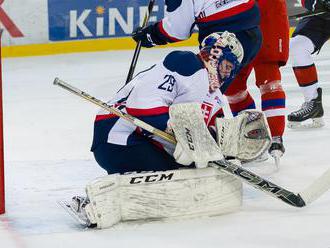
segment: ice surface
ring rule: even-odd
[[[241,211],[226,216],[179,221],[122,224],[107,230],[83,230],[57,205],[57,201],[83,192],[85,184],[98,176],[105,175],[104,171],[98,167],[89,150],[91,142],[93,118],[99,108],[51,84],[56,76],[103,100],[109,99],[124,83],[132,55],[132,51],[110,52],[4,59],[4,109],[7,213],[0,217],[0,247],[49,247],[158,247],[187,247],[191,248],[232,247],[256,248],[273,247],[325,248],[330,246],[330,191],[305,209],[295,209],[248,186],[244,186],[244,199]],[[251,168],[273,182],[297,192],[302,190],[329,167],[330,126],[330,44],[328,42],[316,59],[320,81],[323,88],[326,126],[321,129],[302,131],[286,130],[285,143],[287,152],[281,162],[280,172],[273,172],[273,162],[269,161]],[[283,84],[287,94],[287,108],[288,112],[297,108],[302,102],[303,98],[294,79],[292,70],[289,63],[283,70]],[[148,67],[168,53],[169,49],[142,50],[137,70]],[[250,81],[250,88],[255,98],[260,98],[251,76]]]

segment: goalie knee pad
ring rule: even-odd
[[[217,137],[218,144],[221,149],[224,156],[233,157],[242,161],[250,161],[254,160],[264,153],[269,147],[271,143],[271,137],[268,125],[263,113],[259,111],[255,110],[245,110],[240,113],[237,117],[230,119],[222,119],[218,118],[216,119]]]
[[[98,179],[86,186],[86,192],[91,202],[86,206],[86,214],[91,217],[98,228],[105,228],[110,227],[121,221],[152,219],[187,218],[205,216],[210,216],[223,214],[235,211],[241,206],[242,196],[242,188],[241,181],[230,175],[225,174],[213,168],[205,168],[203,169],[193,169],[173,170],[161,172],[135,173],[125,175],[113,174]]]

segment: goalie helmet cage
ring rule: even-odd
[[[2,41],[1,43],[3,30],[1,28],[0,31],[0,214],[4,214],[5,212],[5,185],[4,164],[4,148],[3,129],[3,107],[2,86],[2,50]]]

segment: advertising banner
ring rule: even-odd
[[[4,46],[9,46],[31,44],[47,43],[49,42],[47,29],[48,25],[47,16],[47,2],[44,0],[30,0],[26,1],[18,0],[0,0],[0,27],[4,30],[3,43]]]
[[[147,10],[149,0],[137,0],[133,1],[113,0],[73,0],[69,1],[57,0],[48,0],[49,30],[49,39],[52,41],[59,41],[81,39],[92,39],[103,38],[122,37],[129,36],[135,28],[143,22],[143,19]],[[154,22],[161,19],[164,15],[164,1],[158,1],[150,18],[150,22]]]

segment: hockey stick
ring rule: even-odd
[[[131,123],[149,132],[154,134],[171,143],[175,144],[176,142],[174,137],[169,134],[158,129],[142,121],[137,118],[130,115],[121,111],[94,97],[85,92],[78,89],[59,79],[60,78],[55,78],[53,84],[61,87],[76,95],[81,97],[97,105],[115,115],[126,120]]]
[[[330,188],[330,168],[325,172],[308,187],[303,191],[297,194],[294,193],[263,178],[227,160],[221,160],[208,163],[210,166],[225,172],[236,177],[257,189],[263,191],[276,198],[294,207],[303,207],[320,197],[324,193]],[[116,109],[104,102],[80,90],[57,78],[56,77],[54,84],[63,88],[76,95],[81,97],[126,120],[133,124],[150,132],[157,136],[162,138],[167,141],[174,144],[176,143],[175,138],[167,133],[155,128],[144,122],[134,117],[120,111]]]
[[[221,169],[231,175],[233,175],[244,181],[254,187],[269,194],[274,197],[292,206],[297,207],[303,207],[312,202],[318,198],[330,188],[330,168],[325,172],[318,178],[308,187],[304,190],[297,194],[296,194],[261,177],[235,164],[225,160],[210,162],[209,165],[217,169]]]
[[[139,41],[136,46],[135,50],[131,63],[127,77],[125,84],[125,85],[129,83],[131,80],[133,76],[137,62],[141,49],[141,41]],[[148,9],[144,18],[142,28],[146,27],[147,24],[149,20],[155,1],[156,0],[150,0],[148,7]]]
[[[298,20],[302,19],[306,17],[316,16],[326,13],[326,11],[321,11],[317,12],[307,11],[308,12],[300,13],[295,15],[289,16],[289,20]]]

